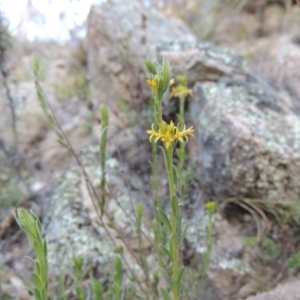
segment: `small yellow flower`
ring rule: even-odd
[[[148,134],[150,134],[150,138],[149,139],[151,143],[152,137],[156,137],[154,141],[155,142],[157,142],[160,138],[165,144],[166,149],[167,149],[171,146],[178,140],[181,142],[185,141],[184,140],[188,141],[188,137],[189,135],[193,136],[194,131],[192,127],[188,128],[187,130],[185,125],[182,131],[180,131],[178,127],[174,125],[173,121],[171,121],[169,125],[165,123],[163,128],[158,130],[159,131],[155,131],[154,126],[154,124],[152,124],[152,129],[147,131]]]
[[[194,132],[193,127],[191,127],[187,129],[186,130],[186,125],[184,125],[184,127],[182,131],[177,130],[176,135],[175,133],[176,139],[177,139],[182,142],[183,142],[183,138],[186,140],[184,141],[188,141],[188,135],[194,136],[193,135]]]
[[[173,85],[175,82],[174,78],[173,80],[172,78],[169,83],[169,86]]]
[[[179,86],[175,87],[172,88],[172,92],[171,92],[169,97],[171,98],[172,97],[187,97],[189,94],[189,96],[193,96],[193,91],[191,89],[187,89],[187,87],[181,84]]]
[[[158,77],[156,74],[152,79],[148,79],[147,82],[148,84],[151,88],[154,94],[156,94],[158,91]]]
[[[205,204],[206,208],[209,212],[210,214],[214,214],[216,211],[217,206],[216,202],[211,201],[209,202],[208,202]]]
[[[148,130],[147,133],[150,134],[149,141],[151,142],[153,136],[157,137],[156,138],[154,142],[156,143],[161,137],[160,129],[157,133],[157,131],[155,131],[154,126],[154,124],[152,124],[151,130]]]
[[[151,79],[146,80],[146,81],[151,88],[154,94],[157,94],[158,90],[158,85],[159,79],[157,75],[156,75]],[[170,86],[175,83],[175,80],[173,79],[171,79],[169,83],[169,87]]]

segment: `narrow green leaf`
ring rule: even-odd
[[[119,287],[120,286],[121,286],[123,274],[122,265],[122,261],[118,256],[115,261],[115,281]]]
[[[172,213],[177,219],[179,211],[179,207],[178,198],[174,195],[172,198],[171,203],[172,209]]]
[[[167,155],[164,148],[161,146],[160,145],[160,149],[162,150],[165,166],[166,170],[170,169],[168,168],[168,164]]]
[[[169,294],[164,288],[160,287],[160,290],[164,300],[172,300],[171,296]]]
[[[40,291],[35,287],[34,288],[33,293],[36,299],[37,300],[43,300],[41,297]]]
[[[173,166],[173,174],[174,184],[176,188],[177,186],[177,180],[178,182],[177,177],[177,171],[175,166],[173,164],[172,168]]]
[[[173,283],[171,278],[166,269],[162,267],[160,268],[163,275],[170,288],[172,288]]]
[[[158,214],[158,216],[160,220],[167,228],[170,233],[172,231],[171,224],[167,215],[161,208],[157,208]]]
[[[34,273],[32,274],[34,285],[40,290],[43,286],[42,282],[39,276],[37,275],[39,274]]]
[[[103,297],[102,286],[100,282],[96,280],[94,280],[93,283],[93,288],[94,296],[93,300],[103,300]]]
[[[182,286],[183,278],[185,271],[185,267],[183,266],[180,271],[177,278],[177,286],[179,287],[179,291],[180,291]]]
[[[172,236],[169,241],[169,250],[173,257],[174,257],[174,253],[175,255],[174,250],[173,244],[174,236]]]
[[[45,239],[44,241],[44,248],[43,246],[44,250],[44,257],[47,258],[47,244]]]
[[[159,78],[158,81],[158,99],[161,100],[162,100],[165,90],[164,89],[164,85],[163,80]]]
[[[137,221],[139,226],[141,226],[143,214],[143,207],[141,203],[138,203],[136,211],[137,215]]]
[[[179,245],[179,249],[180,249],[185,238],[187,233],[187,230],[189,226],[189,224],[187,224],[184,229],[182,233],[181,234]]]
[[[162,65],[163,83],[163,90],[164,92],[168,89],[170,81],[171,75],[171,68],[168,60],[164,56]]]
[[[122,246],[118,246],[120,247],[116,247],[113,252],[116,253],[120,254],[121,256],[123,254],[124,250]]]
[[[159,245],[160,247],[170,259],[173,263],[173,257],[169,250],[164,246],[163,245]]]
[[[149,60],[147,60],[146,59],[145,64],[148,70],[151,74],[156,75],[157,73],[155,65]]]

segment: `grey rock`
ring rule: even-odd
[[[194,88],[195,96],[191,108],[191,118],[196,130],[199,158],[201,165],[201,178],[210,188],[212,195],[219,197],[242,196],[249,196],[270,199],[287,199],[298,198],[300,191],[300,184],[297,179],[300,173],[300,158],[299,154],[300,140],[300,119],[275,98],[269,97],[264,87],[257,82],[247,83],[242,84],[211,83],[197,84]]]
[[[159,56],[166,56],[170,62],[174,76],[186,74],[190,85],[193,86],[196,82],[217,81],[224,77],[238,80],[247,78],[250,75],[246,73],[247,67],[244,60],[240,56],[234,55],[227,50],[213,45],[211,43],[201,42],[191,43],[176,41],[171,42],[173,43],[166,43],[159,47],[158,48],[158,52]]]
[[[116,107],[118,101],[123,100],[132,106],[142,104],[143,100],[149,101],[151,95],[146,83],[146,70],[144,66],[145,59],[149,59],[154,60],[157,56],[157,47],[165,43],[169,43],[174,40],[182,42],[195,42],[196,38],[186,26],[184,23],[178,20],[166,17],[154,9],[146,9],[141,4],[136,1],[123,1],[110,1],[101,5],[92,7],[88,19],[87,51],[88,57],[88,72],[93,86],[94,96],[98,103],[104,103],[111,107]]]
[[[292,282],[283,284],[268,292],[262,293],[255,296],[248,297],[246,300],[299,300],[300,298],[300,284],[299,280]]]
[[[51,276],[57,276],[68,273],[73,267],[73,259],[82,256],[86,265],[92,266],[99,271],[99,276],[104,277],[112,270],[115,257],[114,249],[118,246],[124,247],[125,255],[137,271],[139,270],[135,261],[131,261],[130,254],[126,254],[127,248],[114,237],[118,234],[114,231],[106,231],[103,226],[99,226],[99,219],[87,188],[86,182],[79,166],[75,164],[70,166],[57,181],[54,188],[54,192],[50,200],[50,203],[43,221],[43,229],[48,246],[49,271]],[[106,213],[102,221],[106,224],[110,223],[107,217],[108,214],[115,219],[115,224],[121,231],[127,242],[130,247],[134,248],[136,238],[134,225],[128,216],[132,215],[132,204],[136,205],[136,199],[144,203],[145,196],[139,189],[133,188],[131,184],[126,182],[124,173],[126,169],[120,165],[116,159],[111,158],[106,161],[107,198]],[[101,170],[99,164],[99,156],[98,147],[91,147],[83,150],[80,156],[80,159],[96,192],[100,195],[99,187],[101,175]],[[131,175],[131,180],[138,180],[135,175]],[[119,202],[123,209],[120,209]]]

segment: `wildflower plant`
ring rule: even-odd
[[[182,231],[180,224],[180,211],[179,200],[177,197],[177,173],[176,168],[173,163],[173,157],[175,148],[178,142],[182,143],[188,140],[189,136],[193,136],[194,131],[192,127],[186,128],[185,124],[180,124],[176,126],[172,120],[169,124],[163,121],[162,112],[162,100],[169,87],[175,82],[171,77],[171,68],[169,63],[165,57],[161,65],[147,61],[146,65],[152,77],[147,82],[151,89],[154,101],[154,109],[156,118],[156,122],[152,124],[151,129],[147,131],[150,136],[149,139],[151,143],[157,143],[159,140],[163,142],[161,149],[163,154],[165,166],[168,176],[171,210],[170,218],[165,211],[160,207],[158,209],[158,217],[160,221],[164,226],[168,232],[169,240],[167,245],[160,245],[161,250],[169,259],[172,265],[171,272],[165,265],[161,265],[161,269],[169,288],[172,292],[174,300],[180,299],[180,296],[185,268],[180,262],[179,252],[186,232],[187,227]],[[168,291],[161,286],[161,294],[165,300],[172,299]]]
[[[34,261],[33,284],[31,290],[36,300],[48,300],[48,270],[47,249],[47,245],[45,241],[42,236],[41,224],[37,216],[32,212],[28,212],[22,208],[18,208],[15,218],[17,222],[20,227],[26,234],[29,240],[33,246],[36,254],[36,258]]]
[[[129,219],[136,227],[136,233],[138,244],[138,254],[133,251],[115,221],[106,209],[106,192],[110,192],[110,187],[106,180],[105,164],[106,160],[107,132],[109,125],[108,109],[102,106],[101,117],[103,128],[100,144],[100,165],[102,171],[100,181],[100,196],[94,187],[81,161],[58,122],[39,82],[40,69],[38,59],[34,57],[32,67],[37,96],[49,125],[56,134],[59,143],[66,148],[74,157],[84,176],[93,205],[99,219],[99,225],[104,228],[109,239],[115,247],[114,252],[120,255],[116,257],[112,286],[108,289],[90,275],[91,281],[92,299],[96,300],[109,299],[149,299],[180,300],[185,268],[181,263],[180,250],[188,227],[181,229],[180,201],[178,195],[183,196],[182,185],[178,179],[184,169],[184,164],[187,157],[185,146],[189,139],[194,133],[193,127],[187,128],[184,121],[184,102],[187,96],[192,96],[192,91],[187,89],[187,81],[185,76],[177,78],[179,85],[172,88],[171,95],[180,99],[180,112],[178,118],[180,122],[176,125],[173,120],[167,123],[163,120],[162,111],[162,101],[174,81],[171,77],[171,68],[169,62],[164,58],[161,65],[147,60],[146,65],[152,77],[146,81],[152,90],[153,100],[153,124],[148,131],[149,139],[152,144],[152,152],[155,158],[152,165],[153,173],[156,177],[153,184],[157,202],[157,214],[153,221],[154,241],[146,234],[143,228],[143,205],[134,206],[131,202],[134,218],[127,212],[118,201],[117,197],[113,197],[119,206]],[[47,300],[48,280],[47,246],[42,237],[40,222],[34,214],[18,208],[16,219],[20,227],[25,231],[35,250],[37,256],[33,278],[33,294],[37,300]],[[158,143],[162,143],[161,149],[168,178],[171,209],[169,213],[163,210],[158,191],[158,168],[157,149]],[[160,287],[160,277],[158,271],[154,270],[151,277],[150,270],[144,249],[144,238],[146,238],[157,251],[162,274],[168,286],[167,288]],[[84,274],[83,270],[84,262],[83,257],[74,258],[75,272],[75,279],[74,287],[78,299],[85,299],[89,293],[87,284],[83,285]],[[212,246],[211,242],[213,227],[211,208],[207,207],[210,213],[210,225],[208,231],[208,248],[204,268],[204,275],[209,263],[209,256]],[[125,287],[123,280],[125,269],[133,284],[130,289]],[[59,299],[66,299],[72,291],[65,291],[62,283]],[[174,153],[180,143],[177,165],[174,165]],[[136,267],[132,262],[133,260],[139,267],[141,272],[138,276],[135,271]],[[125,249],[131,255],[132,261],[128,260],[124,253]],[[114,233],[121,240],[121,245],[115,242]]]

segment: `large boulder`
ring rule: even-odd
[[[255,296],[248,297],[246,300],[299,300],[300,298],[300,284],[299,280],[297,280],[292,282],[283,284],[268,292],[262,293]]]
[[[48,250],[49,271],[52,278],[56,278],[62,274],[66,274],[74,268],[73,258],[84,257],[85,266],[89,266],[98,271],[97,275],[103,279],[111,273],[116,256],[114,250],[118,247],[123,247],[125,260],[136,272],[140,271],[132,253],[138,249],[135,225],[130,217],[134,216],[133,210],[139,202],[144,205],[144,216],[146,220],[150,219],[145,205],[147,197],[143,191],[143,185],[138,176],[129,172],[124,165],[114,158],[107,158],[106,163],[106,203],[104,216],[101,221],[97,212],[101,193],[99,189],[102,171],[100,167],[99,158],[99,146],[91,146],[83,150],[79,158],[83,168],[75,164],[66,169],[56,181],[43,222],[43,231],[47,240]],[[144,232],[149,233],[147,228],[151,228],[150,224],[146,221],[143,227]],[[147,258],[150,265],[154,266],[153,256],[149,254]],[[149,240],[144,240],[145,247],[150,247]],[[82,173],[82,168],[86,171],[86,177]],[[122,239],[117,238],[117,233],[123,237]],[[112,229],[112,225],[119,230]],[[126,269],[127,264],[123,264]],[[126,177],[130,174],[129,179]]]
[[[268,199],[294,199],[300,196],[300,184],[299,180],[300,170],[300,118],[282,102],[268,93],[264,86],[256,82],[236,82],[232,81],[225,83],[213,83],[197,84],[194,89],[195,95],[191,108],[191,117],[197,133],[199,156],[201,163],[201,178],[213,195],[218,197],[245,196]]]
[[[130,1],[116,0],[92,7],[88,19],[87,51],[88,57],[88,69],[89,75],[93,88],[95,103],[100,104],[104,103],[115,109],[120,101],[124,101],[132,107],[137,104],[141,105],[143,100],[149,101],[150,97],[150,90],[145,82],[146,76],[146,71],[144,65],[145,59],[156,59],[158,46],[172,41],[191,42],[195,42],[196,38],[186,26],[183,22],[175,19],[168,18],[157,11],[153,9],[146,8],[136,1]]]

